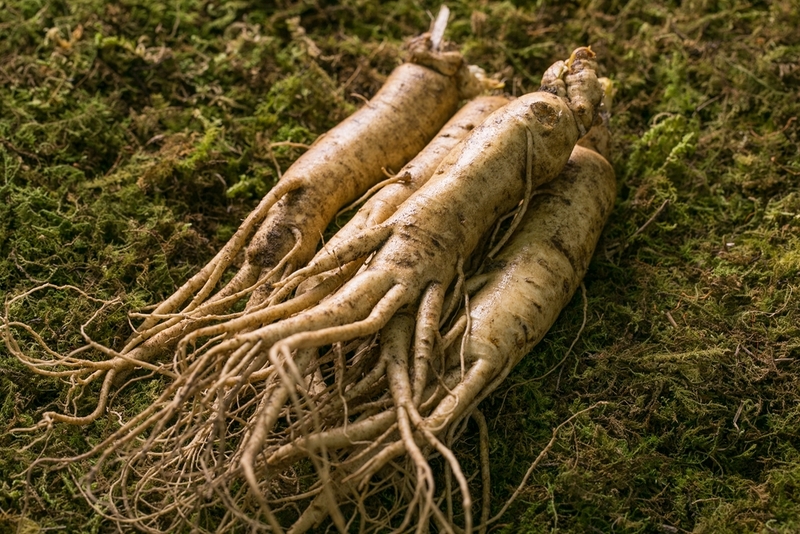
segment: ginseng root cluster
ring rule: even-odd
[[[469,478],[452,449],[472,417],[481,433],[484,488],[488,487],[486,425],[477,406],[544,335],[579,286],[614,201],[614,173],[605,158],[608,145],[608,84],[597,78],[594,52],[582,47],[544,72],[540,90],[515,98],[476,95],[491,85],[455,52],[444,52],[439,39],[426,34],[412,43],[411,60],[395,70],[379,93],[356,113],[319,139],[286,173],[213,260],[149,314],[120,351],[93,343],[65,355],[49,351],[46,358],[35,358],[22,349],[13,334],[21,329],[40,342],[31,328],[6,318],[4,336],[8,348],[35,371],[71,380],[77,393],[101,380],[100,400],[92,413],[47,413],[39,428],[57,424],[86,424],[106,415],[109,394],[143,368],[163,375],[166,386],[148,408],[126,421],[91,451],[76,459],[92,459],[92,468],[80,476],[79,487],[97,510],[123,527],[150,532],[252,530],[301,533],[328,521],[340,531],[484,532],[492,520],[486,491],[474,505]],[[364,201],[354,217],[317,251],[318,238],[340,209]],[[84,355],[90,348],[102,351],[108,358],[94,362]],[[42,459],[65,464],[69,459]]]

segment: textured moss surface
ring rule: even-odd
[[[448,38],[461,44],[469,60],[502,77],[512,95],[536,89],[542,70],[578,45],[591,44],[616,87],[613,163],[619,179],[619,200],[586,279],[588,302],[585,328],[568,354],[585,317],[579,293],[542,343],[482,406],[490,425],[493,496],[498,511],[560,422],[597,401],[608,401],[567,425],[504,519],[506,532],[797,532],[800,528],[800,269],[800,8],[796,2],[688,1],[486,2],[452,2]],[[276,141],[310,142],[362,104],[403,56],[402,40],[426,29],[437,3],[410,1],[201,1],[0,0],[0,298],[7,300],[43,282],[75,285],[95,299],[115,300],[86,330],[94,339],[118,348],[131,331],[126,313],[159,301],[208,260],[300,151],[289,146],[269,150]],[[99,533],[113,529],[82,500],[68,472],[35,471],[26,482],[25,469],[40,455],[78,454],[150,401],[159,383],[142,381],[116,398],[106,418],[86,428],[55,427],[46,441],[11,430],[35,423],[44,410],[59,409],[69,384],[30,373],[0,344],[0,531],[37,532],[49,529]],[[10,317],[31,324],[53,347],[64,352],[81,344],[80,327],[101,305],[72,289],[43,290],[9,308]],[[476,433],[472,426],[457,451],[469,470],[475,467]],[[304,35],[289,21],[298,16]],[[80,400],[91,406],[93,392]],[[19,332],[24,347],[33,342]]]

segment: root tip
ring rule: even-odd
[[[585,47],[580,47],[574,50],[571,54],[569,58],[566,63],[567,67],[571,69],[573,64],[577,61],[581,61],[594,59],[597,55],[591,50],[591,46],[587,46]]]

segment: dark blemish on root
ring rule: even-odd
[[[520,321],[520,325],[524,334],[525,341],[529,339],[529,329],[527,325],[524,322]]]
[[[300,203],[305,195],[305,189],[307,188],[301,186],[295,189],[291,190],[286,193],[282,199],[282,203],[284,201],[287,207],[291,207],[296,205]]]
[[[530,107],[537,121],[545,127],[548,128],[553,128],[558,120],[558,112],[549,104],[544,102],[538,101],[533,103]]]
[[[536,288],[543,288],[542,284],[540,284],[536,278],[525,278],[525,281],[529,284]],[[538,263],[542,266],[548,269],[547,264],[544,260],[540,260]],[[541,305],[534,303],[537,307],[537,308],[541,309]]]
[[[573,256],[569,250],[564,244],[558,236],[554,236],[549,239],[549,243],[561,253],[569,262],[574,272],[578,272],[578,267],[577,260]]]
[[[413,269],[420,261],[419,255],[415,255],[411,256],[401,257],[394,260],[397,266],[401,268],[409,269]]]
[[[294,244],[294,237],[289,228],[282,226],[278,226],[272,228],[263,238],[252,242],[246,253],[248,262],[264,269],[274,267],[292,248]]]
[[[490,260],[486,262],[485,267],[486,271],[491,272],[503,270],[506,266],[508,262],[504,260]]]

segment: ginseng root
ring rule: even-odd
[[[43,425],[55,421],[77,424],[89,423],[104,413],[111,384],[120,386],[133,368],[144,368],[173,377],[168,365],[149,364],[157,354],[167,354],[182,336],[211,322],[241,314],[230,314],[231,307],[248,296],[253,306],[262,301],[275,283],[309,261],[325,228],[341,208],[357,198],[383,179],[385,169],[399,169],[422,149],[456,111],[460,99],[473,96],[491,85],[467,66],[458,52],[442,50],[441,37],[446,17],[432,30],[438,37],[425,34],[410,43],[410,60],[395,69],[379,92],[358,111],[321,137],[286,171],[281,179],[245,220],[230,240],[209,263],[148,315],[124,347],[118,351],[92,343],[63,356],[48,351],[53,360],[33,360],[17,350],[8,328],[4,329],[9,348],[36,372],[58,373],[84,388],[94,381],[103,380],[101,397],[92,413],[83,416],[47,412]],[[232,269],[235,259],[243,250],[245,262],[228,283],[219,289],[220,280]],[[88,349],[97,349],[110,358],[100,365],[81,356]]]
[[[480,87],[457,52],[439,52],[426,34],[410,44],[411,60],[396,68],[376,95],[354,114],[322,136],[286,171],[281,179],[248,217],[237,232],[215,258],[152,312],[123,349],[123,354],[142,344],[138,356],[143,360],[149,346],[161,351],[172,340],[189,329],[189,320],[206,321],[253,291],[258,302],[274,283],[304,264],[313,256],[320,237],[337,212],[383,179],[385,169],[399,169],[420,151],[457,109],[459,100]],[[243,246],[245,251],[245,261],[232,280],[209,300],[210,295]],[[178,307],[190,298],[190,303],[177,313]]]
[[[121,499],[128,508],[117,515],[151,530],[163,524],[162,515],[179,522],[216,499],[232,514],[244,517],[239,505],[251,498],[273,530],[280,531],[279,509],[295,500],[275,501],[282,466],[292,454],[276,451],[289,441],[313,463],[320,484],[310,488],[340,529],[346,522],[339,508],[340,496],[332,492],[336,463],[345,459],[335,448],[370,441],[352,460],[350,480],[370,480],[380,467],[407,453],[418,485],[407,489],[422,519],[433,515],[442,526],[449,522],[432,498],[433,480],[425,460],[433,449],[446,458],[457,474],[455,458],[439,437],[441,430],[424,421],[448,421],[437,407],[452,404],[447,391],[466,388],[461,404],[468,403],[475,377],[489,376],[480,357],[465,357],[463,371],[451,371],[452,353],[437,360],[446,364],[440,381],[429,381],[427,362],[437,362],[436,354],[443,351],[439,331],[451,302],[460,301],[465,286],[463,265],[492,227],[509,213],[514,213],[509,233],[521,222],[535,187],[552,180],[564,168],[577,139],[591,127],[604,93],[595,75],[594,53],[583,47],[545,73],[542,91],[525,95],[494,112],[445,158],[430,180],[409,197],[388,219],[322,250],[308,265],[275,285],[274,305],[227,322],[224,329],[202,329],[180,343],[172,370],[178,375],[155,403],[96,448],[104,451],[93,472],[115,451],[125,467],[110,496],[134,488]],[[350,340],[359,340],[353,358],[343,350],[319,358],[317,350],[332,345],[339,347]],[[328,428],[343,417],[317,402],[328,394],[331,405],[344,407],[344,429]],[[300,284],[326,272],[329,276],[307,291],[291,295]],[[348,412],[349,401],[372,399],[353,412]],[[355,381],[346,389],[336,386],[337,378]],[[378,349],[368,339],[380,332],[381,343]],[[334,370],[322,372],[328,361]],[[151,513],[167,503],[169,509]],[[402,525],[412,517],[406,512]]]
[[[575,147],[567,165],[557,179],[538,190],[516,232],[497,255],[489,260],[483,273],[467,281],[470,294],[469,307],[461,311],[448,331],[432,340],[434,347],[430,348],[419,335],[424,318],[395,315],[381,332],[381,357],[392,399],[391,407],[354,422],[329,420],[325,431],[302,436],[279,446],[270,445],[265,464],[274,468],[292,465],[296,460],[323,448],[343,458],[329,478],[335,481],[340,502],[357,502],[369,494],[369,482],[378,487],[390,476],[380,470],[399,461],[416,480],[415,492],[406,495],[410,508],[416,507],[416,519],[427,523],[428,517],[452,516],[452,508],[446,512],[436,510],[432,475],[426,470],[431,452],[441,453],[460,485],[465,532],[472,530],[471,501],[460,465],[445,447],[482,400],[499,386],[514,366],[541,340],[576,290],[588,268],[597,241],[614,203],[616,188],[613,170],[604,157],[608,146],[608,129],[600,123]],[[306,508],[290,532],[304,532],[326,518],[330,505],[318,495]],[[338,384],[326,394],[315,399],[322,414],[330,403],[342,409],[336,391],[363,391],[367,374],[359,381]],[[346,393],[347,411],[358,413],[365,399]],[[485,529],[488,518],[488,503],[483,502],[482,522]],[[396,466],[389,473],[399,472]]]

